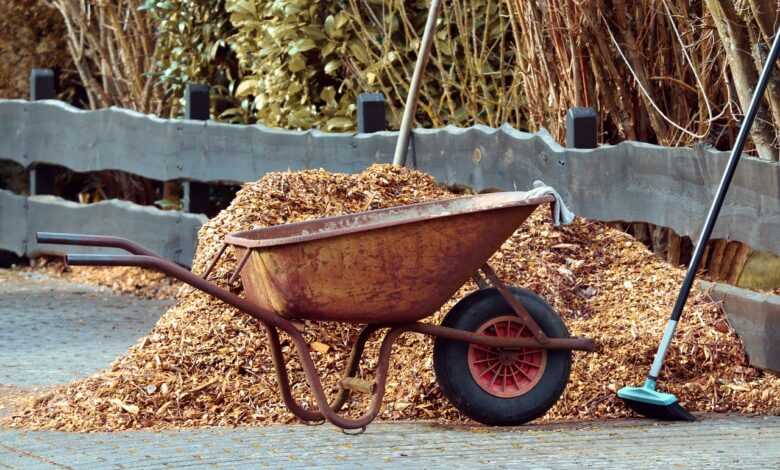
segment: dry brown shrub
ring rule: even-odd
[[[67,86],[61,87],[66,93],[63,97],[67,99],[74,92],[69,85],[73,72],[73,64],[64,40],[65,26],[59,15],[42,0],[0,1],[0,98],[21,98],[26,99],[29,95],[29,76],[32,68],[51,68],[59,72],[61,82]]]

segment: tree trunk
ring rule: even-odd
[[[636,75],[636,80],[640,81],[649,94],[652,89],[652,85],[646,70],[647,59],[641,55],[642,52],[638,44],[633,32],[637,26],[628,24],[630,17],[627,11],[626,5],[624,0],[615,0],[613,4],[616,12],[615,17],[619,24],[623,37],[625,45],[625,52]],[[662,136],[666,134],[666,126],[663,120],[653,108],[649,100],[653,99],[640,92],[641,101],[644,105],[644,112],[639,112],[635,114],[640,118],[644,116],[648,118],[656,136]]]
[[[753,23],[749,28],[752,47],[751,50],[756,66],[756,70],[762,70],[763,66],[767,59],[769,50],[771,43],[767,43],[763,41],[763,35]],[[772,117],[775,123],[780,123],[780,77],[776,66],[774,72],[770,77],[765,95],[765,98],[768,102]]]
[[[727,242],[724,240],[719,239],[712,242],[713,247],[711,251],[711,255],[708,266],[708,271],[709,275],[713,280],[717,280],[719,275]]]
[[[742,110],[746,112],[758,79],[758,74],[751,53],[751,47],[748,28],[739,16],[731,0],[705,0],[725,49],[734,83]],[[774,139],[774,129],[765,123],[771,122],[765,107],[761,106],[751,132],[751,137],[761,159],[777,161],[778,157],[776,149],[772,146]]]
[[[774,30],[774,25],[776,25],[778,20],[778,6],[774,0],[749,0],[752,13],[760,29],[763,36],[763,40],[767,43],[771,44],[775,33]]]
[[[723,259],[717,277],[718,280],[724,280],[728,278],[728,275],[732,267],[735,256],[740,243],[735,241],[731,241],[733,242],[728,242],[724,251]]]
[[[667,249],[667,228],[660,226],[652,226],[651,232],[652,236],[652,246],[653,251],[657,256],[661,258],[665,258],[666,253]]]
[[[707,266],[709,265],[709,258],[712,251],[712,243],[708,243],[705,247],[704,250],[697,273],[707,270]]]
[[[604,27],[597,14],[584,16],[583,20],[587,37],[583,31],[583,43],[588,45],[590,57],[596,60],[590,60],[596,82],[603,84],[611,84],[612,88],[601,91],[600,96],[604,101],[607,109],[617,117],[613,119],[618,129],[627,140],[637,140],[632,114],[628,109],[632,100],[631,95],[625,88],[625,77],[621,76],[612,60],[605,59],[614,55],[608,44],[608,40],[603,33]],[[602,0],[596,0],[596,11],[609,11]]]
[[[747,261],[752,251],[750,247],[744,243],[740,243],[731,268],[728,274],[727,282],[733,285],[737,284]]]
[[[672,230],[668,228],[668,244],[667,261],[671,264],[675,266],[679,266],[680,262],[681,252],[680,254],[681,246],[681,237]]]
[[[647,245],[649,245],[651,241],[647,223],[638,222],[633,224],[634,232],[634,237],[641,242]]]

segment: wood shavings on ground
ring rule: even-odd
[[[156,271],[134,267],[114,267],[70,266],[66,267],[61,258],[49,257],[43,257],[35,260],[34,270],[40,270],[50,275],[62,278],[74,282],[107,287],[120,294],[127,294],[145,298],[160,299],[171,299],[175,297],[177,292],[184,284],[163,274]]]
[[[177,305],[168,311],[150,333],[105,371],[33,398],[5,423],[16,427],[85,431],[204,426],[262,425],[297,421],[281,402],[263,330],[253,319],[200,292],[185,288],[179,292]],[[571,380],[561,400],[542,420],[615,418],[631,415],[614,394],[620,386],[642,384],[685,272],[653,256],[640,242],[603,224],[577,219],[571,226],[555,228],[549,219],[549,210],[538,210],[491,258],[492,265],[505,282],[535,290],[561,313],[572,334],[593,337],[601,344],[599,353],[576,353]],[[377,164],[358,175],[334,174],[319,170],[267,174],[260,182],[245,185],[228,208],[201,228],[193,271],[203,272],[228,232],[454,196],[430,177],[417,171]],[[780,379],[748,366],[743,347],[717,305],[704,294],[693,294],[662,373],[661,387],[676,394],[686,408],[693,411],[776,413],[780,408]],[[416,335],[404,335],[394,348],[386,395],[379,419],[458,421],[464,420],[439,392],[432,369],[432,339]],[[359,329],[349,325],[306,322],[306,339],[317,344],[314,355],[327,391],[334,393],[351,344]],[[285,344],[295,397],[312,406],[301,370],[288,340]],[[221,260],[211,277],[224,287],[237,261],[230,254]],[[375,341],[361,367],[362,378],[371,378],[376,350]],[[429,321],[438,323],[450,306],[476,286],[468,284]],[[366,398],[358,399],[346,408],[353,417],[366,409]]]
[[[13,409],[17,406],[17,404],[23,400],[25,396],[29,395],[29,391],[14,386],[0,385],[0,418],[10,414]]]

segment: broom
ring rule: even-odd
[[[646,417],[662,420],[677,420],[694,421],[695,417],[680,405],[675,395],[656,391],[656,385],[667,352],[691,289],[706,245],[709,240],[741,155],[746,140],[760,104],[780,51],[780,33],[776,33],[771,50],[761,73],[758,83],[751,100],[748,111],[741,125],[735,145],[732,150],[725,170],[696,246],[684,280],[649,373],[642,387],[625,387],[619,390],[617,394],[631,409]]]

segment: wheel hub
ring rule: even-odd
[[[501,364],[505,366],[508,366],[515,362],[517,355],[513,352],[509,350],[501,349],[498,352],[498,359]]]
[[[487,347],[482,345],[470,344],[468,354],[468,365],[473,379],[484,391],[494,396],[504,398],[513,398],[526,394],[537,384],[543,375],[546,364],[547,354],[546,350],[538,348],[522,348],[512,349]],[[488,336],[517,338],[534,336],[517,315],[506,315],[491,319],[481,325],[476,332]]]

